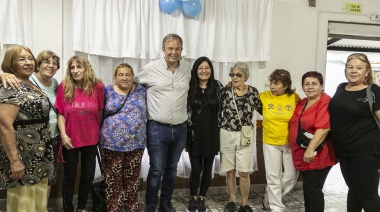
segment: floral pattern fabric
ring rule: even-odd
[[[252,120],[253,116],[254,109],[260,114],[262,114],[262,104],[260,99],[258,90],[254,87],[248,85],[248,92],[242,96],[238,96],[232,92],[231,88],[223,88],[221,93],[222,107],[222,116],[220,126],[224,129],[230,131],[241,131],[241,125],[239,119],[237,115],[236,107],[233,98],[233,94],[238,108],[239,114],[240,119],[243,126],[253,126]]]
[[[21,162],[25,165],[25,175],[19,180],[14,180],[10,178],[10,168],[9,161],[2,146],[0,144],[0,189],[4,189],[14,187],[18,184],[27,186],[36,184],[40,182],[42,178],[46,178],[53,179],[55,176],[53,161],[54,161],[53,149],[50,136],[49,117],[50,106],[47,97],[41,92],[35,88],[32,87],[22,82],[22,86],[20,90],[6,89],[0,85],[0,103],[7,104],[11,104],[20,108],[13,126],[15,130],[17,148]]]
[[[117,113],[111,116],[107,117],[107,115],[117,110],[123,103],[126,96],[117,93],[114,89],[113,85],[110,85],[105,88],[105,109],[104,114],[105,118],[101,129],[100,142],[100,146],[103,148],[115,151],[124,152],[128,152],[137,149],[145,148],[146,142],[146,88],[135,83],[135,89],[130,94],[123,108]]]

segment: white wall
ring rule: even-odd
[[[367,14],[375,12],[380,13],[380,5],[378,0],[356,0],[352,1],[336,0],[316,0],[316,7],[308,7],[308,0],[275,0],[273,11],[272,53],[272,59],[261,65],[259,70],[257,87],[260,91],[264,89],[264,82],[272,71],[277,68],[283,68],[288,70],[292,74],[293,86],[300,95],[304,96],[301,87],[301,77],[305,72],[315,70],[325,74],[326,62],[327,36],[327,25],[329,20],[358,22],[367,23],[374,23],[367,18]],[[362,4],[363,15],[353,15],[343,13],[343,6],[345,2],[353,2]]]
[[[345,0],[316,0],[316,7],[308,7],[308,0],[274,0],[273,17],[272,50],[272,56],[270,61],[260,63],[258,74],[252,74],[258,78],[254,79],[255,85],[260,91],[264,90],[265,81],[271,72],[277,68],[283,68],[291,71],[293,82],[293,86],[302,97],[303,93],[300,85],[301,77],[306,71],[316,70],[325,74],[326,58],[327,32],[327,24],[329,20],[361,22],[371,23],[367,17],[367,13],[380,12],[380,5],[378,0],[355,0],[354,2],[362,4],[363,11],[363,15],[352,15],[342,13]],[[72,30],[70,27],[72,19],[71,12],[72,0],[23,0],[23,7],[33,7],[32,14],[24,14],[25,24],[31,19],[33,24],[27,26],[26,31],[26,45],[32,48],[35,54],[44,49],[49,49],[54,51],[61,56],[61,67],[56,76],[57,80],[62,80],[66,67],[66,62],[74,53],[72,50]]]

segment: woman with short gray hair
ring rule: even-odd
[[[242,126],[249,126],[253,127],[252,119],[254,110],[261,114],[262,110],[261,103],[258,90],[254,87],[245,84],[249,76],[249,68],[247,64],[243,62],[237,62],[231,67],[229,75],[231,78],[231,87],[223,88],[221,92],[222,109],[222,116],[220,124],[220,142],[221,164],[221,171],[227,172],[227,184],[229,196],[229,201],[225,207],[224,212],[232,212],[236,210],[237,206],[235,200],[236,170],[239,175],[239,183],[241,196],[242,200],[239,212],[251,212],[252,210],[248,203],[248,198],[250,187],[250,181],[249,174],[253,172],[253,165],[254,150],[256,143],[252,142],[246,145],[242,145],[240,140],[242,132]],[[250,137],[251,141],[253,141],[253,132]]]

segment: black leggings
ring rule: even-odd
[[[73,149],[69,150],[63,148],[63,154],[65,162],[64,165],[64,173],[62,190],[63,198],[63,208],[65,212],[73,212],[74,208],[73,203],[74,189],[77,173],[77,167],[79,160],[79,152],[81,155],[81,159],[80,157],[81,164],[79,189],[78,194],[78,209],[85,209],[87,203],[87,199],[91,188],[94,176],[95,168],[95,159],[97,150],[97,146],[95,145],[93,146],[87,146]]]
[[[211,182],[212,176],[212,169],[215,156],[203,157],[205,156],[193,156],[189,155],[191,165],[190,184],[190,192],[191,196],[195,196],[198,195],[198,186],[199,188],[199,196],[201,196],[205,197]]]

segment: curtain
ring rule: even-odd
[[[208,56],[212,61],[221,62],[248,61],[265,61],[270,59],[272,11],[273,0],[201,0],[202,6],[202,12],[197,18],[186,17],[180,9],[171,14],[164,13],[159,6],[159,0],[75,0],[73,4],[73,50],[95,55],[119,58],[155,59],[162,56],[162,38],[169,33],[175,33],[181,36],[184,42],[183,56],[186,58],[195,59],[203,55]]]
[[[24,37],[23,14],[21,0],[1,0],[0,3],[0,44],[15,44],[24,45],[25,42]]]

